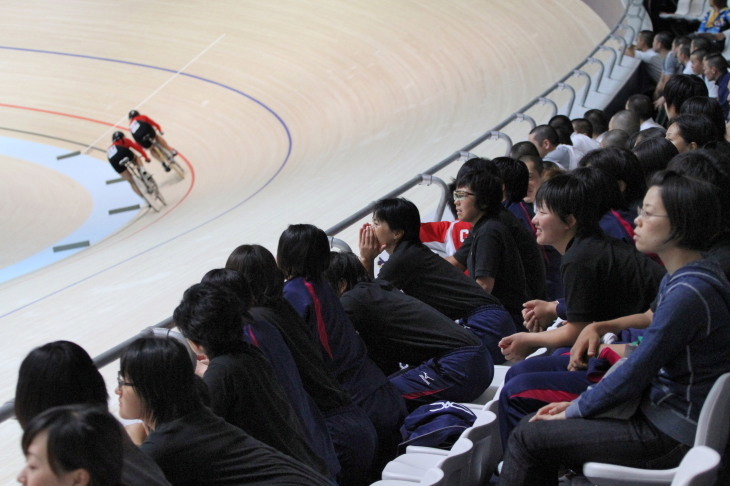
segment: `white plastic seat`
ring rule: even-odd
[[[426,471],[426,472],[419,482],[416,483],[411,481],[399,480],[394,480],[390,479],[377,481],[371,484],[371,486],[445,486],[445,481],[444,472],[439,468],[432,468]]]
[[[730,373],[726,373],[718,378],[714,384],[702,408],[698,422],[694,446],[706,446],[720,454],[724,452],[730,433],[730,379]],[[590,480],[600,486],[672,485],[681,465],[675,468],[663,470],[653,470],[634,468],[601,463],[590,462],[583,465],[583,474]]]
[[[679,466],[671,486],[713,486],[720,466],[721,456],[717,451],[706,446],[695,446],[686,454]]]
[[[398,480],[416,482],[420,482],[428,470],[435,468],[442,469],[444,476],[444,484],[456,486],[462,484],[462,480],[469,473],[467,469],[470,463],[474,445],[471,440],[464,438],[459,438],[446,455],[421,454],[431,461],[425,468],[416,463],[404,463],[391,466],[399,459],[410,455],[405,453],[387,464],[382,473],[383,480]]]

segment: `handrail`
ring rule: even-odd
[[[567,112],[570,113],[575,99],[575,89],[565,82],[579,71],[588,77],[583,104],[590,88],[590,76],[581,69],[599,51],[607,48],[603,45],[611,39],[621,40],[623,47],[619,54],[618,64],[620,65],[627,42],[625,38],[615,33],[622,28],[628,28],[632,33],[632,42],[637,30],[624,23],[632,6],[636,6],[643,10],[640,0],[627,0],[626,8],[623,15],[611,31],[586,57],[583,61],[543,92],[488,131],[422,173],[415,176],[383,196],[381,198],[391,198],[399,196],[417,185],[435,183],[441,188],[443,193],[436,214],[443,214],[446,202],[446,183],[433,175],[452,163],[464,158],[473,149],[488,140],[502,139],[508,142],[507,154],[512,146],[512,140],[501,130],[514,121],[527,121],[534,125],[535,120],[524,113],[537,104],[551,104],[555,115],[558,111],[557,104],[547,96],[557,90],[569,90],[571,94]],[[145,329],[94,358],[95,365],[100,368],[118,359],[125,348],[135,340],[153,333],[152,328],[173,328],[172,316],[153,326]],[[374,201],[325,231],[330,238],[330,245],[344,249],[350,246],[333,236],[359,221],[372,212]],[[0,423],[13,416],[14,398],[0,406]]]

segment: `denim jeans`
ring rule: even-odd
[[[689,448],[666,435],[653,426],[641,413],[637,412],[630,420],[604,419],[573,419],[533,422],[523,420],[511,435],[500,478],[499,486],[545,486],[558,484],[558,471],[561,465],[579,472],[584,463],[592,461],[649,469],[660,469],[676,467]]]

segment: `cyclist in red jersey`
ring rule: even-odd
[[[150,149],[152,154],[163,166],[167,173],[171,170],[164,155],[160,153],[152,144],[157,141],[162,147],[171,153],[173,157],[177,155],[177,151],[173,149],[163,137],[164,132],[159,124],[149,117],[145,115],[141,115],[137,110],[131,110],[128,115],[130,126],[130,131],[136,142],[145,148]]]
[[[135,193],[143,197],[140,191],[134,183],[131,174],[122,163],[123,160],[127,159],[131,162],[135,163],[140,167],[140,171],[143,177],[148,179],[152,177],[145,169],[140,158],[132,149],[139,153],[144,158],[146,162],[150,163],[150,158],[142,146],[130,139],[125,137],[124,133],[120,131],[116,131],[112,137],[113,143],[107,150],[107,156],[108,160],[117,173],[119,173],[124,179],[128,181]]]

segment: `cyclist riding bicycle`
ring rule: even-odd
[[[133,149],[139,153],[149,164],[150,158],[142,146],[130,139],[125,137],[124,133],[120,131],[115,131],[112,137],[113,143],[107,150],[107,156],[108,160],[116,172],[120,174],[124,179],[128,181],[135,193],[142,197],[144,197],[132,180],[132,176],[125,166],[122,164],[125,159],[138,165],[142,176],[148,179],[152,176],[144,169],[141,158],[131,150]]]
[[[163,132],[161,126],[148,116],[142,115],[136,110],[131,110],[128,115],[130,123],[130,131],[136,142],[150,150],[153,156],[160,162],[167,173],[171,170],[166,157],[154,146],[155,142],[171,153],[173,157],[177,155],[177,151],[173,149],[163,137]]]

